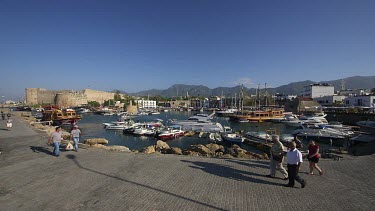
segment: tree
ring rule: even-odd
[[[88,104],[89,106],[94,107],[100,107],[100,103],[96,101],[89,101]]]
[[[115,104],[113,99],[108,100],[104,101],[104,104],[102,105],[107,106],[111,106],[109,105],[114,106],[114,104]]]
[[[121,101],[121,96],[119,91],[117,90],[115,94],[114,95],[114,100],[117,101]]]

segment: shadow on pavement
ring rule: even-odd
[[[45,147],[35,146],[30,146],[30,148],[33,152],[37,153],[41,152],[49,155],[53,155],[53,152],[52,152],[46,148]]]
[[[266,178],[266,176],[265,175],[252,172],[235,169],[229,166],[212,163],[196,161],[192,161],[182,160],[180,161],[193,164],[196,166],[189,166],[192,168],[199,169],[208,173],[218,176],[235,180],[241,181],[245,181],[267,185],[282,186],[286,184],[282,184],[265,180],[254,177],[261,177]]]
[[[242,165],[254,168],[254,167],[257,168],[262,168],[269,169],[270,167],[269,163],[265,164],[260,163],[262,162],[254,161],[250,161],[252,160],[246,161],[238,161],[234,160],[226,159],[226,161]]]
[[[225,209],[208,204],[192,199],[182,196],[163,190],[158,189],[150,186],[135,182],[128,180],[115,176],[105,173],[97,171],[96,170],[84,167],[80,164],[76,158],[76,156],[74,155],[68,154],[70,155],[66,155],[67,158],[73,160],[74,163],[80,168],[94,173],[112,178],[117,180],[135,185],[141,186],[141,187],[149,189],[178,198],[186,200],[191,202],[196,203],[200,205],[205,206],[212,209],[222,210],[226,210]]]

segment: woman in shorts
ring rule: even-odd
[[[316,142],[312,140],[309,142],[308,151],[308,159],[310,166],[309,164],[310,171],[310,175],[311,175],[315,174],[313,172],[314,168],[318,170],[320,175],[324,174],[323,173],[322,170],[318,167],[317,162],[318,164],[320,156],[319,153],[319,146],[314,143]]]

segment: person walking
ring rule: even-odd
[[[2,120],[5,120],[5,114],[2,110],[1,112]]]
[[[59,151],[60,144],[63,138],[62,139],[62,135],[61,128],[60,127],[56,127],[55,132],[52,133],[51,136],[48,141],[48,145],[50,145],[52,140],[54,145],[54,149],[53,154],[57,157],[61,156],[60,155],[60,149]]]
[[[74,125],[72,130],[71,131],[70,140],[72,140],[73,138],[74,144],[74,148],[77,153],[78,150],[78,144],[80,139],[80,135],[82,135],[81,131],[78,129],[78,125]]]
[[[302,188],[304,188],[306,185],[306,180],[305,180],[301,177],[298,175],[301,163],[303,162],[302,157],[302,153],[297,149],[296,148],[296,144],[295,142],[291,142],[290,144],[290,148],[287,153],[287,165],[289,181],[287,185],[285,186],[290,187],[294,187],[295,181],[295,180],[299,183],[300,183]]]
[[[284,148],[283,144],[279,141],[279,136],[275,135],[273,135],[272,138],[273,144],[270,150],[270,174],[266,176],[273,178],[274,178],[276,174],[276,170],[279,170],[283,176],[284,178],[282,179],[287,180],[288,178],[288,174],[282,164],[283,163],[284,155]]]
[[[322,170],[318,167],[317,162],[318,164],[320,156],[319,153],[319,146],[317,145],[316,144],[314,140],[312,140],[309,142],[308,151],[308,158],[310,171],[309,174],[311,175],[315,174],[313,172],[314,168],[317,169],[320,175],[324,175],[323,174]]]
[[[6,124],[7,130],[10,130],[12,127],[12,120],[10,117],[8,120],[7,118]]]
[[[11,114],[9,113],[7,113],[7,119],[10,119],[11,118]]]

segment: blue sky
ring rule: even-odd
[[[120,0],[72,0],[56,1],[52,0],[38,1],[0,0],[0,95],[8,97],[23,96],[25,87],[40,87],[50,89],[80,89],[89,88],[103,90],[121,89],[130,93],[153,88],[164,89],[176,83],[205,85],[211,88],[222,86],[230,87],[242,83],[249,87],[254,87],[258,84],[268,83],[271,87],[275,87],[297,81],[308,80],[316,81],[337,79],[357,75],[375,75],[375,0],[231,0],[136,0],[132,1]]]

